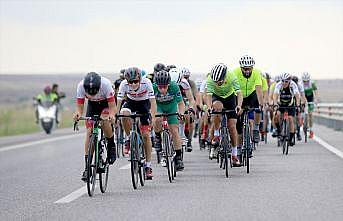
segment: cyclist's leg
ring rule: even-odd
[[[288,110],[288,114],[289,118],[288,117],[289,122],[290,138],[290,145],[293,146],[294,144],[293,139],[294,139],[296,126],[294,120],[295,115],[295,111],[294,108],[292,108]]]
[[[308,125],[310,134],[310,138],[313,138],[313,129],[312,131],[313,123],[313,114],[312,114],[314,109],[314,105],[313,104],[309,104],[308,107]]]
[[[211,120],[213,122],[212,127],[213,132],[213,136],[211,140],[216,139],[218,139],[214,141],[219,141],[219,132],[221,119],[221,115],[217,114],[216,115],[212,115]],[[213,111],[219,112],[222,111],[223,107],[223,103],[221,101],[217,100],[216,99],[213,103]]]
[[[182,160],[182,142],[179,134],[178,125],[178,120],[176,119],[171,119],[173,120],[168,119],[169,125],[173,140],[173,143],[176,155],[175,162],[176,162],[175,166],[177,171],[183,170],[184,168],[184,164]],[[173,116],[171,117],[175,117],[177,116]],[[176,120],[176,124],[175,122]]]
[[[112,125],[110,121],[103,121],[102,124],[102,128],[104,132],[104,134],[107,140],[108,154],[108,161],[111,165],[112,164],[115,162],[116,158],[116,152],[114,138],[114,134]],[[101,118],[106,119],[107,119],[109,114],[109,109],[105,107],[101,113]]]

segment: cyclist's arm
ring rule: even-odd
[[[114,117],[117,112],[116,106],[114,101],[108,101],[109,111],[109,115],[112,117]]]
[[[256,92],[259,104],[259,105],[263,105],[263,96],[262,89],[261,85],[256,85],[255,89],[256,87]]]
[[[200,107],[201,109],[203,105],[202,99],[202,97],[201,93],[198,92],[196,96],[196,105]]]
[[[236,94],[237,92],[237,106],[238,106],[242,107],[243,97],[241,91],[237,91]]]
[[[185,105],[182,99],[178,104],[178,113],[182,115],[184,114],[185,110]]]
[[[300,94],[299,93],[295,93],[296,101],[296,105],[299,106],[300,106]]]
[[[210,94],[208,93],[206,97],[206,103],[208,108],[212,108],[212,94]]]
[[[193,95],[191,89],[187,89],[189,90],[186,90],[186,97],[187,97],[189,102],[189,106],[193,108],[195,111],[195,103]]]
[[[155,118],[155,116],[157,112],[157,107],[156,100],[157,99],[153,98],[148,99],[150,100],[151,106],[151,112],[152,118]]]

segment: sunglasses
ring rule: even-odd
[[[289,83],[291,81],[289,80],[282,80],[283,83]]]
[[[221,80],[215,83],[219,86],[221,86],[224,82],[224,80]]]
[[[131,80],[127,82],[129,83],[127,84],[137,84],[141,81],[139,80]]]
[[[168,86],[169,85],[158,85],[158,89],[166,89]]]

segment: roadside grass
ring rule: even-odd
[[[8,106],[2,105],[0,108],[0,136],[6,136],[32,133],[40,131],[42,129],[35,122],[35,110],[32,104],[21,104],[19,105],[14,105]],[[72,110],[65,108],[61,113],[61,122],[58,128],[65,128],[73,126],[72,115]]]

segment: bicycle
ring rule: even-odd
[[[130,156],[129,160],[131,165],[130,173],[131,171],[131,179],[134,190],[138,188],[138,180],[140,181],[140,185],[144,187],[145,179],[145,172],[144,168],[145,162],[145,154],[143,148],[143,140],[138,126],[138,122],[136,119],[139,117],[145,116],[148,114],[139,114],[135,112],[133,112],[129,115],[116,115],[116,118],[130,118],[133,120],[131,128],[129,137],[130,139]]]
[[[100,189],[103,194],[106,191],[108,182],[109,164],[107,160],[107,144],[105,136],[103,131],[101,128],[101,123],[103,120],[97,114],[92,117],[80,117],[78,121],[74,121],[74,130],[79,131],[78,124],[79,120],[91,120],[94,122],[90,139],[88,147],[88,157],[86,166],[87,172],[87,189],[89,197],[93,196],[95,188],[96,178],[96,174],[99,174]]]
[[[171,116],[179,115],[178,113],[174,113],[166,114],[168,113],[164,113],[162,114],[158,114],[154,117],[162,117],[162,130],[161,134],[162,146],[162,156],[165,157],[166,162],[166,166],[168,173],[168,177],[170,184],[176,175],[175,160],[176,155],[170,133],[169,128],[168,121],[168,117]]]
[[[278,107],[278,110],[284,109],[285,110],[282,116],[281,127],[281,132],[278,137],[278,140],[280,140],[280,146],[282,146],[282,152],[284,155],[288,155],[289,148],[290,144],[290,134],[289,121],[288,110],[292,108],[296,109],[294,108],[296,107],[289,106],[291,107]]]
[[[250,173],[250,160],[252,152],[254,148],[254,144],[255,144],[251,139],[251,129],[249,119],[249,113],[253,111],[259,110],[259,108],[254,108],[244,107],[243,110],[243,132],[242,137],[243,141],[242,144],[243,144],[241,149],[242,163],[243,166],[246,166],[247,169],[247,173]]]
[[[220,169],[221,167],[224,171],[225,169],[225,175],[227,179],[229,176],[229,164],[230,162],[230,167],[232,167],[231,155],[232,149],[230,141],[230,138],[227,126],[227,115],[228,113],[237,112],[234,110],[223,110],[221,111],[214,111],[210,112],[210,115],[218,114],[223,115],[221,122],[220,133],[221,134],[221,138],[219,144],[219,150],[217,156],[217,163],[219,160]]]

